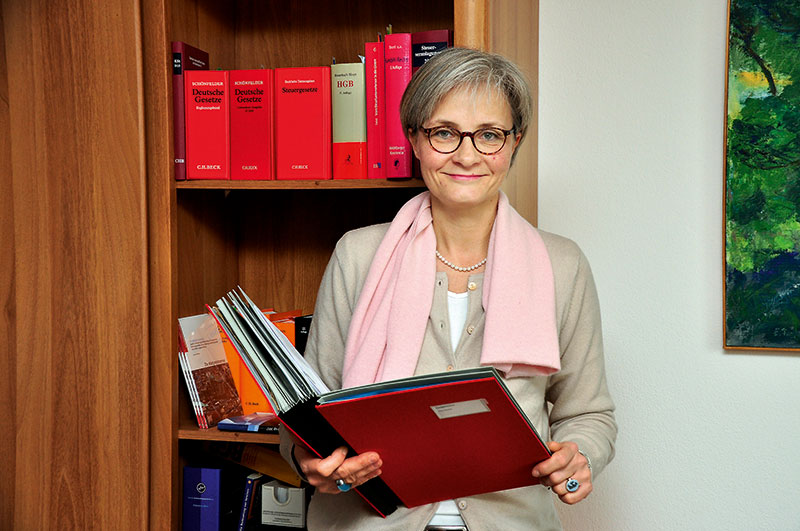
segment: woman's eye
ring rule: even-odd
[[[494,130],[485,130],[481,132],[480,137],[483,141],[492,142],[500,140],[503,136],[501,132]]]
[[[447,140],[452,138],[455,136],[454,132],[448,129],[440,129],[433,132],[433,136],[441,140]]]

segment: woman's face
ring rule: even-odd
[[[433,149],[425,133],[421,130],[409,137],[415,154],[419,160],[423,179],[434,200],[448,208],[458,209],[495,204],[500,186],[509,169],[513,152],[519,141],[519,136],[512,134],[508,136],[502,149],[495,154],[485,155],[477,151],[469,138],[465,137],[455,152],[443,154]],[[462,132],[469,132],[484,128],[491,127],[508,130],[513,126],[511,110],[504,96],[496,91],[460,89],[449,94],[441,101],[423,127],[449,126]]]

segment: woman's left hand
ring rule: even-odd
[[[569,441],[563,442],[550,441],[547,444],[552,453],[551,457],[537,464],[532,471],[532,475],[540,479],[542,485],[549,487],[557,494],[562,502],[569,504],[574,504],[586,498],[592,492],[592,475],[587,458],[579,452],[577,444]],[[568,492],[566,483],[570,478],[579,482],[579,488],[574,492]]]

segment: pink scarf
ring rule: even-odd
[[[414,375],[432,303],[436,271],[436,240],[433,228],[429,192],[424,192],[405,203],[395,217],[376,252],[352,317],[346,347],[343,374],[343,387],[350,387]],[[485,312],[485,326],[480,364],[495,366],[509,378],[551,374],[561,369],[555,313],[555,299],[553,271],[545,245],[537,231],[511,207],[505,194],[500,192],[496,219],[491,233],[484,281],[482,301]]]

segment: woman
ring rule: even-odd
[[[560,529],[552,494],[566,504],[578,503],[592,491],[592,478],[612,459],[616,434],[613,403],[606,387],[598,302],[588,263],[574,242],[534,229],[515,212],[500,189],[533,115],[529,86],[517,67],[502,57],[474,50],[454,48],[438,54],[417,72],[407,88],[401,104],[401,116],[428,191],[410,200],[391,223],[348,232],[338,243],[321,283],[306,357],[331,389],[414,375],[490,364],[501,370],[510,389],[553,453],[530,471],[542,485],[486,494],[410,509],[403,507],[382,520],[356,494],[339,492],[380,475],[382,460],[374,451],[346,459],[343,448],[322,460],[284,436],[281,451],[317,489],[309,507],[308,529],[436,529],[440,525],[460,525],[470,529]]]

